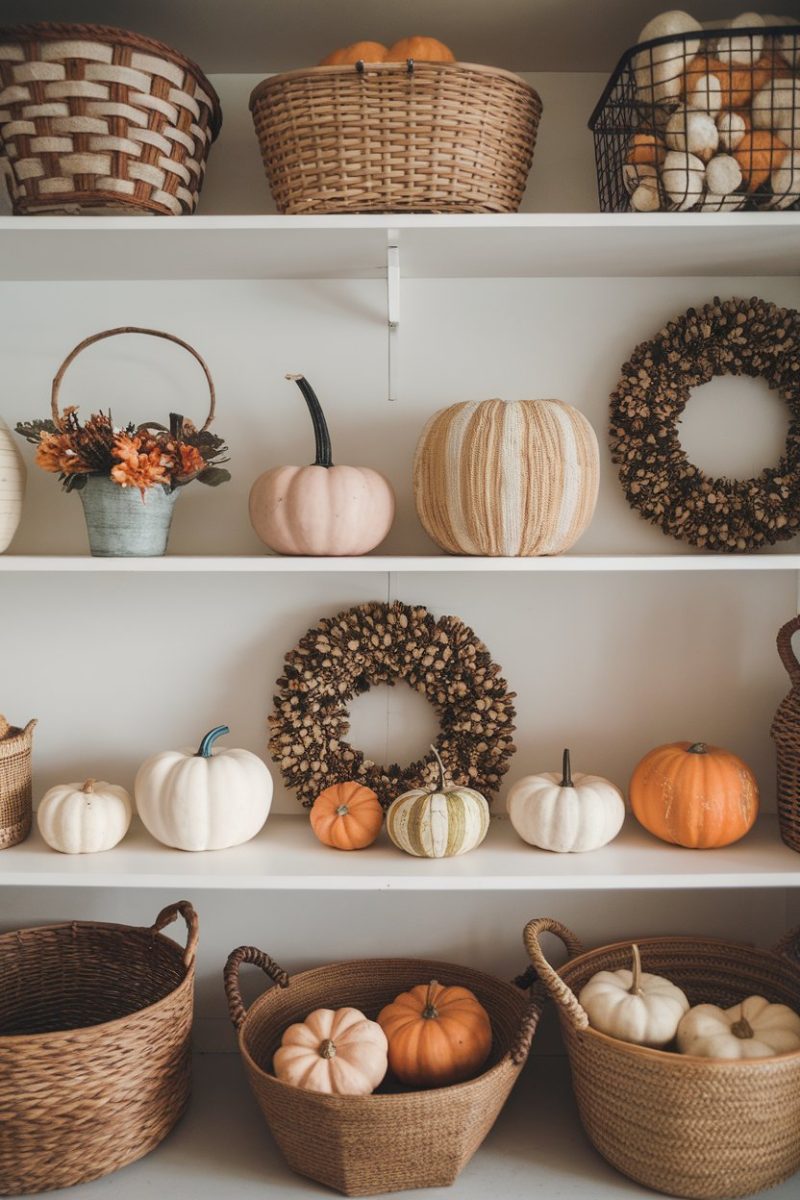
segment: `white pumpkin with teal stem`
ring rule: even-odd
[[[228,726],[218,726],[204,736],[197,750],[163,751],[146,760],[139,769],[135,782],[135,799],[140,818],[153,837],[168,846],[188,851],[225,849],[248,841],[258,833],[267,819],[271,805],[273,785],[269,770],[258,756],[246,750],[214,746],[217,739],[229,733]]]
[[[480,793],[467,787],[447,786],[445,769],[438,751],[432,747],[439,769],[439,781],[435,787],[415,789],[403,794],[393,802],[387,813],[386,826],[390,838],[397,847],[414,856],[429,858],[440,858],[461,855],[480,845],[488,832],[490,815],[487,801]]]

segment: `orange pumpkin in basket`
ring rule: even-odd
[[[352,65],[360,61],[367,63],[383,62],[387,54],[387,49],[385,45],[372,41],[359,41],[348,46],[337,49],[320,61],[319,66],[329,66]]]
[[[447,62],[455,62],[455,56],[448,46],[434,38],[417,36],[400,39],[389,48],[386,54],[386,62],[404,61],[411,59],[416,61]]]
[[[689,848],[705,849],[726,846],[742,838],[754,824],[758,812],[759,796],[756,780],[748,766],[730,751],[702,743],[677,742],[652,749],[636,766],[630,782],[630,801],[635,816],[649,832],[664,841]]]
[[[355,781],[350,781],[328,787],[316,799],[311,809],[310,819],[313,832],[323,844],[342,850],[355,850],[367,847],[374,842],[378,835],[383,821],[383,810],[375,792]]]
[[[492,1043],[492,1031],[488,1014],[471,990],[456,986],[444,986],[434,980],[403,993],[381,1011],[377,1019],[389,1042],[389,1066],[397,1079],[413,1087],[441,1087],[473,1078],[488,1059]]]

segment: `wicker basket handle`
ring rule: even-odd
[[[792,645],[792,637],[800,628],[800,613],[782,626],[777,637],[777,647],[780,658],[791,679],[793,685],[800,685],[800,662],[794,652]]]
[[[774,953],[790,959],[794,963],[800,965],[800,926],[797,926],[783,935],[774,948]]]
[[[224,984],[231,1021],[238,1032],[246,1017],[246,1009],[241,995],[239,975],[241,963],[251,963],[260,967],[270,979],[283,988],[289,986],[289,975],[268,955],[254,946],[241,946],[229,954],[224,970]]]
[[[152,934],[157,934],[174,921],[178,915],[183,916],[187,926],[187,941],[183,956],[183,962],[188,971],[195,959],[198,940],[198,919],[197,914],[190,902],[185,900],[180,900],[164,908],[158,915],[151,929]]]
[[[193,356],[200,365],[208,383],[210,398],[208,414],[204,423],[200,428],[200,432],[206,430],[214,419],[216,407],[216,395],[213,380],[207,364],[197,351],[187,342],[167,332],[149,328],[124,326],[103,331],[86,338],[73,349],[63,362],[53,380],[51,396],[51,405],[53,420],[60,428],[61,420],[59,409],[59,394],[64,375],[71,364],[82,351],[96,342],[118,335],[131,333],[151,336],[170,341],[183,348]]]
[[[533,970],[529,968],[530,976],[527,972],[513,981],[519,986],[525,988],[531,987],[529,1004],[522,1018],[519,1029],[513,1041],[509,1051],[509,1057],[514,1065],[519,1066],[523,1064],[528,1056],[534,1035],[543,1012],[547,998],[547,992],[541,983],[537,979]]]
[[[523,938],[527,950],[540,982],[553,1000],[562,1007],[576,1028],[584,1029],[589,1026],[588,1016],[569,987],[560,977],[547,960],[541,947],[540,938],[542,933],[550,932],[559,937],[566,947],[571,958],[583,952],[583,946],[577,937],[565,926],[552,918],[538,918],[530,921],[525,928]]]

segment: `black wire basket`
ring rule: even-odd
[[[620,59],[588,123],[594,138],[600,209],[605,212],[783,210],[800,208],[800,24],[717,28],[656,38],[631,47]]]

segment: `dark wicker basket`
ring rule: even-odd
[[[557,921],[545,917],[529,922],[524,938],[537,973],[556,1006],[570,1062],[573,1088],[584,1129],[599,1153],[624,1174],[651,1189],[692,1200],[726,1200],[762,1191],[792,1176],[800,1166],[800,1051],[758,1059],[712,1059],[645,1047],[622,1041],[593,1029],[576,996],[595,973],[631,967],[631,941],[584,951],[576,936]],[[728,1008],[753,994],[800,1011],[797,929],[771,950],[700,937],[659,937],[637,940],[645,970],[668,978],[685,992],[692,1005],[708,1003]],[[555,972],[545,957],[539,941],[544,932],[554,933],[569,949],[569,961]]]
[[[800,28],[796,24],[768,27],[706,30],[652,39],[629,48],[619,61],[589,121],[594,140],[600,209],[605,212],[652,211],[715,211],[797,209],[800,205],[800,78]]]
[[[800,628],[800,614],[784,625],[779,632],[777,639],[778,653],[791,681],[791,689],[779,705],[772,723],[771,734],[776,746],[777,762],[777,791],[779,826],[782,840],[795,851],[800,852],[800,665],[792,646],[792,637]]]
[[[79,922],[15,931],[0,936],[0,1195],[13,1196],[66,1187],[99,1178],[147,1154],[167,1135],[184,1111],[190,1095],[190,1053],[197,919],[192,906],[183,900],[164,909],[150,928]],[[180,913],[185,918],[189,933],[185,950],[160,933]]]
[[[341,962],[289,976],[264,953],[253,947],[241,947],[230,955],[224,972],[231,1017],[239,1035],[239,1046],[251,1088],[274,1137],[291,1169],[350,1196],[364,1196],[411,1188],[444,1186],[452,1184],[492,1127],[525,1062],[540,1014],[541,992],[531,1001],[519,988],[472,969],[417,959],[379,959]],[[489,1013],[493,1035],[492,1053],[481,1075],[464,1083],[426,1091],[388,1090],[385,1082],[376,1094],[365,1096],[335,1096],[309,1091],[282,1082],[272,1074],[272,1060],[285,1029],[319,1007],[355,1006],[372,1019],[401,992],[432,978],[471,989]],[[280,985],[267,991],[245,1012],[239,987],[239,969],[242,962],[252,962]]]

